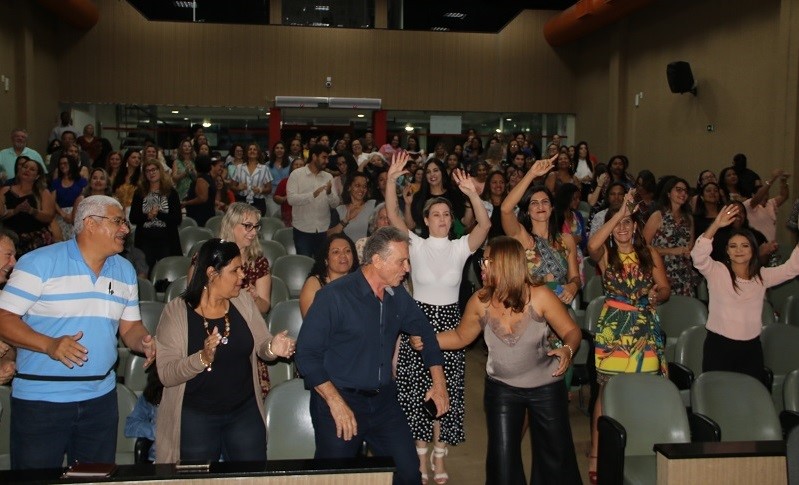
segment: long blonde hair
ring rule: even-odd
[[[236,225],[240,224],[244,219],[247,214],[255,214],[256,220],[260,221],[261,213],[258,209],[248,204],[241,202],[236,202],[230,205],[223,218],[220,231],[220,237],[224,240],[234,241],[235,240],[233,231]],[[256,237],[250,245],[243,250],[243,255],[246,261],[250,262],[255,260],[263,255],[263,251],[260,244],[260,238]]]

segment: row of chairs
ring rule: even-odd
[[[599,438],[598,475],[600,483],[657,483],[657,468],[653,445],[660,443],[681,443],[709,441],[783,440],[783,432],[778,415],[771,404],[771,399],[762,383],[747,375],[725,372],[709,372],[701,375],[692,386],[690,414],[683,405],[678,389],[669,381],[653,375],[636,374],[620,375],[611,379],[605,387],[603,401],[603,415],[598,420]]]

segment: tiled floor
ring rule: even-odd
[[[486,357],[479,342],[472,349],[467,351],[466,404],[466,441],[457,447],[450,447],[449,455],[446,462],[451,485],[476,485],[486,483],[484,466],[486,449],[486,441],[485,418],[483,410],[483,391]],[[578,407],[578,400],[576,392],[569,407],[572,430],[580,472],[584,483],[588,483],[587,471],[588,463],[586,453],[590,444],[590,438],[588,417]],[[531,453],[529,434],[525,437],[522,447],[522,451],[528,482],[530,477]],[[588,388],[583,392],[587,401]]]

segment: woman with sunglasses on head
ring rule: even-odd
[[[408,157],[406,152],[394,156],[388,172],[388,184],[393,189],[386,192],[386,207],[389,220],[394,227],[407,234],[411,241],[409,254],[414,298],[427,317],[436,332],[448,330],[456,327],[460,317],[459,290],[466,261],[484,242],[491,225],[472,178],[460,170],[453,171],[453,181],[475,209],[477,224],[470,233],[454,240],[449,238],[454,222],[453,205],[448,197],[432,197],[425,201],[421,215],[429,237],[420,237],[410,230],[399,213],[397,193],[393,188],[401,175],[407,175],[405,168]],[[435,419],[423,409],[424,393],[432,383],[431,375],[424,365],[420,354],[412,349],[406,335],[400,338],[397,372],[398,397],[415,440],[423,481],[427,478],[428,458],[428,443],[433,442],[433,449],[429,462],[434,475],[433,480],[438,484],[446,483],[448,476],[444,468],[444,458],[448,453],[447,444],[456,445],[465,440],[464,429],[464,391],[465,355],[463,350],[445,352],[444,370],[447,377],[447,388],[450,398],[450,411],[439,419]],[[436,158],[427,163],[428,168],[443,166]],[[435,177],[446,173],[442,169]]]
[[[659,209],[650,216],[643,230],[644,237],[648,243],[656,249],[663,258],[667,276],[673,293],[694,298],[696,289],[696,279],[690,256],[690,252],[694,243],[694,224],[688,199],[688,183],[683,179],[672,176],[665,183],[662,189],[658,205]]]
[[[707,335],[704,343],[702,372],[721,370],[747,374],[759,380],[763,378],[764,360],[760,340],[762,308],[766,290],[770,287],[778,285],[799,275],[799,248],[795,246],[786,264],[771,268],[762,268],[757,253],[757,244],[750,230],[744,229],[733,229],[726,244],[726,254],[722,262],[711,259],[714,237],[718,237],[719,230],[733,225],[741,216],[743,209],[740,204],[731,204],[722,208],[714,221],[697,240],[691,254],[695,267],[707,279],[709,296],[709,311],[706,325]]]
[[[588,240],[588,252],[602,273],[602,282],[606,299],[599,316],[595,338],[595,358],[598,382],[600,389],[592,417],[592,445],[589,457],[589,478],[592,483],[596,483],[598,444],[597,420],[602,413],[602,388],[613,375],[624,373],[649,373],[666,375],[667,369],[663,353],[664,343],[655,307],[669,298],[670,288],[663,261],[658,251],[646,244],[641,231],[642,226],[635,212],[635,190],[626,194],[620,207],[611,207],[605,216],[605,224]]]
[[[161,316],[156,332],[158,373],[164,387],[156,428],[156,463],[174,463],[180,460],[225,461],[266,461],[267,437],[265,431],[264,403],[258,377],[257,362],[259,358],[270,361],[279,357],[290,358],[294,353],[295,341],[282,332],[274,336],[270,334],[259,310],[250,296],[241,291],[245,275],[242,268],[241,251],[235,243],[212,239],[203,244],[197,256],[196,267],[183,294],[167,304]]]
[[[486,484],[526,484],[521,456],[524,421],[529,412],[533,457],[531,484],[557,483],[567,485],[577,485],[582,483],[577,463],[569,418],[567,391],[563,383],[563,377],[580,345],[581,332],[560,301],[542,285],[536,284],[526,268],[525,248],[518,241],[504,235],[489,241],[481,262],[484,287],[470,298],[460,322],[454,329],[436,334],[441,349],[460,349],[474,341],[482,331],[488,350],[484,397],[487,431]],[[565,344],[560,348],[552,348],[549,337],[554,332]]]
[[[545,282],[559,297],[564,304],[569,305],[581,287],[576,243],[571,234],[563,234],[554,215],[553,196],[542,184],[528,188],[534,179],[549,173],[558,154],[550,159],[538,160],[510,192],[501,205],[502,226],[506,234],[520,242],[524,246],[527,257],[527,266],[533,278]]]
[[[134,246],[142,250],[145,254],[148,266],[152,269],[158,260],[168,256],[178,256],[182,254],[182,250],[179,238],[179,227],[182,220],[181,205],[177,191],[173,187],[171,177],[165,171],[162,164],[156,159],[149,159],[143,165],[144,174],[134,195],[131,204],[130,219],[131,223],[136,225],[136,230],[134,236]]]

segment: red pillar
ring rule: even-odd
[[[270,108],[269,127],[269,143],[268,141],[270,147],[279,140],[281,140],[281,108]]]
[[[387,110],[374,110],[373,115],[372,130],[374,138],[375,147],[382,147],[387,141]]]

